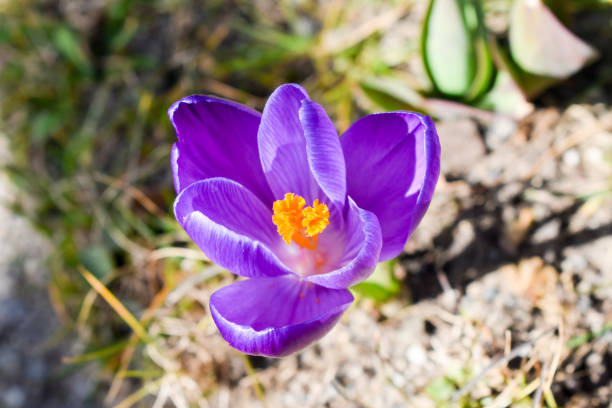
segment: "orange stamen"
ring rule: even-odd
[[[302,209],[305,204],[305,200],[301,197],[292,193],[286,193],[283,200],[278,200],[273,203],[273,209],[274,213],[272,219],[273,222],[277,227],[278,232],[283,238],[286,243],[290,244],[294,234],[300,231],[302,226]]]
[[[303,214],[304,218],[302,224],[306,229],[306,234],[310,237],[314,237],[325,229],[329,223],[329,216],[330,216],[328,207],[323,203],[319,203],[318,198],[314,202],[312,207],[308,207],[303,210]]]
[[[273,223],[277,226],[278,233],[282,236],[284,241],[289,245],[292,241],[303,247],[311,250],[316,248],[318,235],[329,225],[329,210],[326,204],[320,203],[318,199],[314,201],[313,206],[304,208],[305,204],[305,200],[301,196],[291,193],[286,193],[284,199],[273,202],[273,209],[274,213],[272,219]]]

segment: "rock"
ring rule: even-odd
[[[25,406],[26,396],[23,390],[20,387],[14,386],[9,388],[3,393],[2,398],[7,408],[20,408]]]
[[[485,139],[488,149],[494,150],[499,147],[502,146],[505,141],[517,131],[517,124],[515,120],[500,115],[494,120],[490,122],[485,134]]]
[[[561,230],[561,219],[552,219],[552,220],[539,227],[532,235],[531,240],[533,244],[540,244],[554,239],[558,237]]]
[[[473,163],[483,157],[486,151],[475,122],[470,119],[445,120],[436,125],[440,139],[442,156],[441,159],[441,171],[446,174],[464,174],[468,173]]]

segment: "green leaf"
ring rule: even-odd
[[[99,279],[102,279],[114,269],[114,263],[110,252],[105,247],[98,245],[94,245],[79,252],[79,260],[81,264],[95,276]]]
[[[608,332],[612,331],[612,322],[608,322],[598,331],[593,331],[577,335],[571,338],[567,341],[566,346],[569,349],[573,349],[579,347],[588,342],[603,335]]]
[[[60,26],[53,32],[53,41],[59,53],[71,63],[77,67],[80,71],[89,71],[89,62],[86,55],[81,46],[74,32],[65,26]]]
[[[33,117],[31,125],[32,127],[32,139],[34,143],[42,143],[47,139],[49,135],[59,129],[62,124],[62,116],[58,112],[46,111],[38,113]]]
[[[425,392],[438,404],[444,404],[448,402],[452,396],[456,389],[456,387],[452,380],[446,377],[442,377],[432,382],[426,387]]]
[[[262,26],[254,27],[250,25],[240,24],[235,28],[242,33],[258,41],[270,44],[289,52],[297,53],[297,54],[305,52],[313,45],[313,40],[311,37],[292,34],[282,32],[269,27]]]
[[[422,51],[425,67],[436,89],[442,93],[451,96],[460,97],[466,94],[470,88],[476,72],[476,52],[473,41],[473,37],[468,27],[464,12],[464,0],[432,0],[425,21],[422,39]]]
[[[597,58],[597,51],[574,35],[566,28],[559,21],[546,5],[540,0],[515,0],[510,15],[509,39],[512,58],[522,69],[532,74],[557,78],[567,78],[579,70],[585,65]]]
[[[118,0],[111,3],[109,7],[108,15],[109,19],[113,22],[120,22],[126,19],[128,15],[133,2],[132,0]]]
[[[7,25],[7,21],[4,19],[0,19],[0,43],[6,43],[6,44],[10,43],[11,39],[11,34],[9,26]]]
[[[417,91],[412,88],[404,81],[398,78],[390,76],[384,77],[370,76],[365,78],[361,83],[362,86],[382,93],[390,96],[397,100],[413,107],[418,107],[422,104],[423,98]]]
[[[527,101],[526,97],[509,73],[505,71],[501,71],[497,74],[495,82],[492,88],[482,99],[476,106],[482,109],[491,110],[500,113],[506,114],[514,118],[519,119],[530,113],[533,109],[533,105]]]
[[[476,61],[476,70],[470,87],[465,96],[466,101],[472,101],[478,98],[486,92],[492,86],[495,70],[488,44],[488,36],[485,25],[484,18],[484,14],[479,0],[472,0],[465,4],[466,15],[473,17],[467,20],[472,22],[474,37],[474,46]]]
[[[87,362],[94,360],[99,360],[107,358],[117,354],[122,351],[129,346],[129,341],[122,341],[107,347],[100,349],[88,352],[84,354],[78,356],[70,357],[65,357],[63,360],[64,363],[71,364],[79,364]]]
[[[386,111],[402,110],[406,110],[408,106],[403,102],[387,92],[374,87],[371,87],[369,83],[361,83],[360,85],[364,93],[371,102],[376,105],[375,109],[380,109]]]
[[[368,279],[350,288],[354,291],[354,292],[362,296],[370,298],[378,302],[385,302],[396,296],[400,290],[400,286],[393,273],[394,260],[378,264],[375,270]]]

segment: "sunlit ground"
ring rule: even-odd
[[[607,407],[611,399],[612,249],[612,111],[611,6],[607,1],[550,1],[554,15],[538,1],[505,0],[484,0],[481,14],[470,10],[465,24],[440,11],[428,13],[429,1],[254,1],[28,0],[0,2],[0,165],[0,313],[0,407],[166,406],[269,407],[455,407]],[[359,117],[386,110],[417,110],[434,116],[442,146],[442,173],[428,213],[395,262],[381,264],[370,281],[355,290],[357,301],[327,336],[302,352],[282,359],[246,357],[224,343],[207,310],[211,292],[234,281],[234,275],[210,263],[174,220],[171,209],[175,195],[168,156],[176,137],[165,112],[174,101],[193,93],[214,94],[261,110],[272,89],[285,82],[298,82],[325,108],[341,133]],[[539,32],[515,4],[536,5],[552,22]],[[523,34],[543,41],[513,46]],[[436,0],[445,10],[456,1]],[[559,57],[566,48],[577,52]]]

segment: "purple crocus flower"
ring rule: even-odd
[[[280,357],[300,350],[328,332],[353,300],[349,287],[367,278],[378,263],[397,256],[429,206],[439,174],[440,145],[434,125],[429,117],[405,111],[369,115],[357,121],[339,139],[336,129],[321,106],[311,100],[303,88],[293,83],[277,88],[267,102],[262,114],[236,103],[208,96],[189,96],[175,103],[168,111],[179,141],[173,146],[171,160],[174,182],[178,195],[174,204],[175,217],[191,238],[213,262],[247,279],[238,281],[215,292],[210,299],[211,314],[224,339],[243,353]]]

